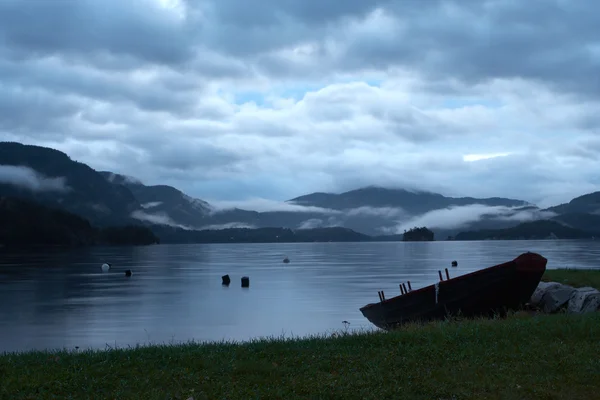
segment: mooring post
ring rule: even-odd
[[[440,281],[443,281],[443,277],[441,271],[438,270],[439,277]]]
[[[241,280],[241,287],[244,288],[248,288],[250,284],[249,279],[249,277],[242,277]]]
[[[412,291],[411,285],[410,281],[407,281],[407,283],[409,291]]]
[[[403,283],[402,285],[404,289],[405,293],[408,293],[408,291],[405,284]]]
[[[223,276],[222,277],[222,285],[227,286],[231,283],[231,280],[229,275],[225,275]]]
[[[446,276],[448,280],[450,279],[449,274],[449,272],[447,268],[445,268],[445,270]]]

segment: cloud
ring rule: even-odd
[[[437,209],[412,218],[398,225],[395,229],[395,233],[401,233],[416,226],[425,226],[431,229],[459,229],[478,221],[482,220],[483,218],[508,221],[523,222],[550,218],[557,214],[550,212],[542,211],[537,208],[521,210],[515,207],[492,206],[488,206],[480,204],[475,204],[464,206],[455,206],[442,209]]]
[[[298,229],[311,229],[323,227],[324,221],[321,219],[313,218],[303,221],[298,227]]]
[[[341,212],[336,210],[323,208],[319,207],[298,205],[291,202],[286,202],[270,200],[262,198],[251,198],[251,199],[240,201],[222,201],[214,200],[209,202],[214,208],[214,212],[218,212],[224,210],[228,210],[236,208],[261,212],[303,212],[312,213],[335,214],[340,214]]]
[[[534,0],[526,2],[489,0],[391,0],[330,2],[257,0],[250,5],[239,0],[203,1],[176,0],[36,1],[0,1],[0,139],[54,147],[95,168],[136,176],[148,184],[171,184],[194,197],[233,202],[265,198],[274,202],[317,191],[338,192],[372,184],[418,188],[453,196],[516,197],[545,206],[565,202],[578,195],[597,190],[600,146],[593,146],[600,124],[600,82],[596,77],[600,60],[599,5],[592,1]]]
[[[179,224],[172,220],[168,215],[164,213],[156,214],[152,214],[148,213],[138,210],[131,212],[131,217],[139,220],[149,222],[153,224],[170,226],[187,230],[191,230],[194,228],[180,224]]]
[[[334,217],[330,217],[326,219],[314,218],[308,219],[304,221],[298,225],[298,229],[306,229],[325,228],[343,226],[342,222],[338,220]]]
[[[344,210],[344,213],[349,216],[374,216],[388,218],[398,218],[403,217],[408,215],[403,209],[395,207],[374,207],[364,206],[360,207],[346,210]]]
[[[64,177],[59,177],[49,178],[29,167],[24,166],[0,165],[0,183],[12,185],[16,186],[36,192],[65,192],[69,190]]]
[[[109,182],[114,183],[121,183],[138,184],[142,184],[142,182],[136,178],[132,176],[120,174],[108,173],[106,178]]]
[[[163,203],[159,201],[155,201],[157,202],[150,202],[142,204],[141,203],[141,207],[145,209],[152,208],[159,206]]]
[[[229,222],[231,223],[206,225],[196,229],[199,230],[220,230],[224,229],[241,228],[253,229],[257,227],[251,224],[240,222]]]

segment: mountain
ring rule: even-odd
[[[495,228],[502,228],[516,225],[519,221],[511,221],[508,217],[526,210],[537,210],[537,207],[521,200],[495,197],[481,199],[469,197],[454,198],[435,193],[423,191],[414,191],[370,186],[338,194],[328,193],[314,193],[290,199],[287,203],[309,207],[316,207],[324,210],[321,214],[305,215],[305,223],[312,222],[312,226],[325,226],[336,224],[361,232],[372,235],[379,235],[386,232],[393,232],[398,225],[405,223],[418,216],[438,210],[476,205],[490,208],[490,213],[482,215],[480,219],[470,220],[467,226],[474,229]],[[463,226],[458,225],[454,228],[431,227],[437,237],[444,237],[456,234]],[[504,213],[504,219],[496,218],[500,212]],[[503,208],[502,210],[492,210],[492,207]]]
[[[173,187],[164,185],[147,186],[134,178],[102,170],[101,175],[111,183],[123,186],[133,193],[143,210],[133,215],[141,220],[190,229],[203,229],[245,227],[255,228],[278,227],[297,229],[344,227],[368,235],[376,236],[394,232],[398,224],[420,214],[440,209],[473,205],[477,204],[492,207],[515,208],[509,214],[538,208],[520,200],[498,198],[478,199],[469,197],[459,198],[446,197],[440,194],[374,187],[368,187],[338,194],[324,193],[316,193],[291,199],[285,203],[295,210],[258,212],[236,208],[223,210],[215,208],[205,201],[191,197]],[[469,225],[475,229],[510,227],[518,223],[510,220],[497,220],[494,215],[485,216]],[[440,238],[457,233],[456,230],[434,229]]]
[[[99,225],[121,224],[131,222],[131,213],[142,208],[131,192],[122,186],[112,184],[96,171],[87,165],[70,159],[66,154],[54,149],[11,142],[0,142],[0,195],[17,197],[33,200],[48,206],[57,207],[81,216]]]
[[[596,214],[582,213],[574,213],[559,214],[551,219],[560,222],[566,226],[590,232],[600,233],[600,215]],[[596,235],[600,237],[600,234]]]
[[[401,237],[401,231],[411,226],[421,226],[430,229],[438,240],[463,232],[514,228],[521,223],[538,220],[550,220],[571,228],[592,232],[600,232],[600,191],[574,198],[571,202],[543,210],[522,200],[496,197],[489,198],[451,197],[429,192],[371,186],[340,193],[313,193],[290,199],[277,206],[278,210],[261,212],[236,208],[221,209],[203,200],[192,197],[173,187],[165,185],[146,185],[135,178],[106,171],[97,171],[57,150],[11,142],[1,142],[0,147],[0,196],[14,197],[35,201],[46,206],[58,208],[80,216],[96,226],[103,227],[114,225],[146,225],[157,231],[168,226],[196,230],[211,230],[227,228],[281,228],[297,230],[332,228],[345,228],[361,234],[388,240]]]
[[[93,227],[89,221],[79,216],[57,208],[48,207],[34,201],[18,198],[4,196],[0,198],[0,244],[10,246],[64,246],[68,247],[98,245],[130,245],[159,243],[159,240],[150,229],[139,226],[126,226],[98,228]]]
[[[462,232],[456,235],[455,240],[524,240],[557,239],[589,239],[593,237],[593,233],[567,226],[557,221],[549,220],[537,220],[539,221],[526,222],[510,228],[505,229],[485,230]]]
[[[118,186],[122,186],[131,192],[140,205],[142,209],[133,213],[134,218],[144,221],[192,229],[207,229],[217,226],[223,227],[241,225],[249,227],[260,226],[258,212],[235,209],[219,212],[207,202],[187,195],[174,187],[165,185],[145,185],[135,178],[113,173],[109,171],[101,171],[100,174],[109,182]]]
[[[393,189],[374,186],[370,186],[338,194],[326,193],[315,193],[298,197],[287,201],[299,205],[338,210],[356,209],[361,207],[384,208],[400,208],[410,215],[419,215],[437,209],[446,208],[452,206],[463,206],[475,204],[480,204],[490,206],[519,207],[530,206],[526,201],[496,197],[480,199],[469,197],[456,198],[444,196],[440,194],[422,191],[411,191],[403,189]]]
[[[573,199],[568,203],[562,204],[548,208],[545,210],[560,214],[575,213],[579,213],[600,214],[600,191],[587,194],[577,197]]]

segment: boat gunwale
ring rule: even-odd
[[[442,280],[424,287],[402,294],[397,295],[388,299],[375,303],[370,303],[360,308],[360,311],[401,298],[415,293],[424,292],[434,289],[436,285],[440,286],[447,283],[459,281],[463,279],[468,279],[474,276],[486,273],[492,270],[508,267],[511,263],[517,264],[519,257],[526,255],[533,255],[539,257],[546,262],[544,264],[544,270],[548,260],[539,253],[527,252],[521,254],[513,259],[513,260],[491,266],[462,275],[457,276],[446,280]]]

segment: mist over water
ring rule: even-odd
[[[507,241],[417,243],[338,243],[170,245],[79,249],[74,251],[51,250],[35,254],[2,252],[0,261],[0,351],[18,351],[31,349],[127,347],[138,344],[230,339],[243,340],[261,336],[291,336],[325,333],[345,328],[341,321],[349,321],[351,329],[373,328],[359,311],[359,307],[378,300],[377,291],[384,290],[387,298],[399,294],[398,284],[410,279],[413,289],[433,283],[438,279],[437,271],[448,268],[452,277],[510,260],[526,251],[538,252],[549,259],[548,267],[595,268],[599,266],[600,243],[595,241]],[[221,277],[228,273],[232,280],[230,287],[221,286]],[[241,288],[241,276],[250,276],[250,289]],[[109,273],[102,273],[101,266],[105,261],[113,264]],[[133,277],[125,278],[125,269],[133,270]],[[450,268],[451,260],[458,260],[458,268]],[[292,260],[288,265],[281,262],[286,255]]]

